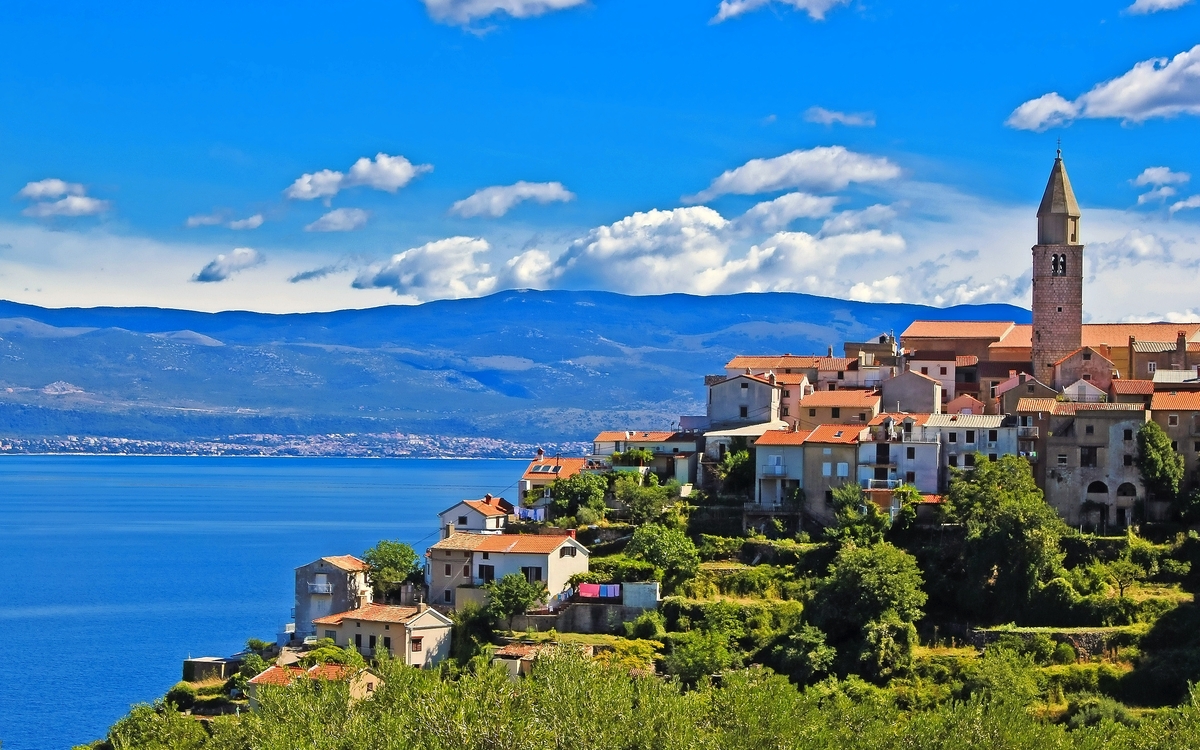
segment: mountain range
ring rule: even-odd
[[[669,428],[679,415],[703,413],[705,374],[717,373],[737,353],[841,353],[841,342],[900,332],[914,319],[1030,321],[1030,311],[1007,305],[935,307],[845,301],[795,293],[753,293],[722,296],[636,296],[584,291],[508,291],[481,298],[319,313],[200,312],[153,308],[50,308],[0,301],[0,435],[10,437],[85,435],[183,441],[252,433],[297,435],[396,432],[521,440],[586,440],[604,428]]]

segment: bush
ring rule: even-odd
[[[198,696],[197,690],[192,684],[182,681],[177,683],[169,690],[165,696],[165,701],[174,705],[181,710],[185,710],[193,707]]]
[[[704,676],[718,674],[736,665],[737,658],[729,649],[728,636],[723,633],[714,631],[693,631],[672,636],[673,649],[663,662],[668,672],[681,678],[684,682],[695,684]]]
[[[1085,695],[1072,700],[1064,717],[1067,727],[1071,730],[1077,730],[1087,727],[1096,726],[1106,721],[1114,722],[1128,726],[1133,726],[1137,724],[1137,719],[1130,713],[1126,707],[1111,698],[1103,696]]]
[[[709,561],[727,560],[731,561],[739,559],[745,539],[740,537],[725,537],[706,534],[700,534],[699,539],[698,551],[702,560]]]
[[[661,579],[662,571],[653,564],[642,560],[634,559],[622,554],[599,558],[593,558],[590,563],[591,572],[603,577],[599,582],[639,582],[657,580]]]
[[[1051,657],[1051,663],[1058,665],[1067,665],[1076,663],[1078,659],[1076,651],[1069,643],[1063,642],[1057,644]]]
[[[624,623],[627,638],[661,641],[666,636],[665,617],[655,610],[647,610],[632,621]]]

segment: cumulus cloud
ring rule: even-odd
[[[725,194],[754,194],[794,188],[816,191],[831,191],[844,189],[851,183],[873,182],[891,180],[901,175],[899,167],[884,157],[876,157],[851,151],[841,145],[800,150],[769,159],[753,159],[742,166],[725,172],[714,180],[708,188],[695,195],[683,198],[687,202],[695,203],[704,202]]]
[[[103,213],[110,208],[109,202],[86,196],[86,191],[83,185],[78,183],[70,183],[54,177],[34,182],[28,182],[15,196],[32,201],[22,212],[25,216],[36,218],[75,217],[95,215]]]
[[[520,19],[538,16],[551,12],[565,9],[585,4],[586,0],[423,0],[430,18],[442,23],[463,25],[498,14],[504,14]]]
[[[490,292],[496,287],[496,276],[490,273],[490,266],[476,257],[491,248],[485,239],[457,236],[427,243],[395,255],[385,263],[375,265],[361,272],[353,282],[353,286],[358,289],[389,288],[399,296],[421,301],[433,299],[457,298],[479,296]]]
[[[826,13],[836,6],[848,4],[850,0],[721,0],[716,15],[711,19],[711,23],[719,23],[765,7],[776,1],[780,5],[789,6],[798,11],[805,11],[812,20],[823,20]]]
[[[305,231],[314,232],[347,232],[359,229],[366,225],[370,214],[363,209],[353,208],[339,208],[326,213],[313,222],[304,227]]]
[[[265,257],[255,249],[243,247],[244,248],[236,248],[228,254],[219,254],[200,271],[192,277],[193,281],[206,283],[224,281],[234,274],[246,269],[260,265],[265,261]]]
[[[217,211],[211,214],[204,214],[189,216],[184,223],[187,228],[194,228],[204,226],[224,226],[230,229],[239,230],[251,230],[260,227],[265,220],[262,214],[255,214],[244,219],[230,220],[224,212]]]
[[[1190,180],[1191,174],[1184,172],[1174,172],[1169,167],[1146,167],[1133,181],[1134,186],[1181,184],[1186,183]]]
[[[1170,208],[1170,213],[1173,214],[1181,210],[1200,208],[1200,195],[1194,195],[1186,199],[1175,203]]]
[[[390,156],[381,152],[372,159],[365,157],[358,159],[346,173],[327,169],[312,173],[307,173],[296,179],[284,192],[285,197],[296,200],[330,199],[343,189],[362,186],[393,193],[405,186],[415,178],[434,169],[430,164],[415,165],[403,156]]]
[[[1009,117],[1005,124],[1013,128],[1038,131],[1066,124],[1077,118],[1116,118],[1126,122],[1139,123],[1151,118],[1176,116],[1182,114],[1200,114],[1200,44],[1170,59],[1156,58],[1137,63],[1125,74],[1097,85],[1074,101],[1070,101],[1054,92],[1021,104]]]
[[[1135,2],[1126,9],[1126,12],[1132,14],[1146,14],[1169,10],[1173,10],[1184,6],[1191,2],[1191,0],[1135,0]]]
[[[1095,264],[1095,271],[1106,270],[1124,264],[1137,264],[1145,262],[1172,263],[1172,256],[1166,243],[1154,233],[1133,229],[1117,240],[1092,244],[1088,251]]]
[[[808,108],[805,114],[806,121],[829,126],[837,124],[853,127],[874,127],[876,123],[874,114],[870,112],[849,113],[831,110],[816,106]]]
[[[773,200],[758,203],[745,212],[738,220],[739,226],[745,228],[756,228],[771,232],[783,228],[798,218],[821,218],[829,215],[839,199],[834,196],[818,196],[802,192],[796,192],[783,195]]]
[[[887,224],[897,217],[897,212],[891,206],[876,204],[860,210],[850,210],[841,212],[837,215],[826,220],[821,227],[820,234],[826,236],[859,232],[871,227]]]
[[[1139,195],[1137,201],[1139,205],[1155,201],[1163,201],[1170,197],[1174,196],[1177,192],[1175,188],[1165,185],[1153,189]]]
[[[504,215],[519,203],[530,200],[543,204],[551,202],[568,202],[574,199],[575,195],[569,191],[559,182],[534,183],[523,181],[519,181],[513,185],[488,187],[479,190],[467,198],[454,203],[449,212],[464,217],[486,216],[496,218]]]

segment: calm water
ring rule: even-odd
[[[422,551],[437,537],[436,513],[460,499],[491,493],[511,497],[525,462],[495,460],[64,457],[0,457],[0,629],[5,647],[0,663],[0,742],[5,750],[61,748],[97,738],[135,702],[154,700],[180,678],[182,660],[190,655],[225,655],[237,651],[249,636],[273,640],[292,607],[293,568],[326,554],[360,553],[382,538],[401,539]]]

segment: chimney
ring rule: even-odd
[[[1181,330],[1177,332],[1176,350],[1177,354],[1184,355],[1186,354],[1187,341],[1186,340],[1186,332]]]
[[[834,350],[832,345],[828,345],[828,352],[827,356],[831,359],[834,355]]]
[[[488,505],[492,505],[494,498],[490,493],[486,493],[483,499],[483,502]]]
[[[568,529],[567,532],[568,536],[572,539],[576,539],[576,530],[574,529]]]
[[[544,450],[540,447],[538,447],[536,454],[536,456],[539,461],[543,458],[545,454]]]
[[[456,530],[454,524],[446,524],[442,538],[445,539],[455,534]]]
[[[417,604],[418,609],[418,613],[423,613],[428,610],[428,606],[423,600]]]
[[[772,371],[768,373],[768,380],[773,386],[776,382],[776,378],[775,373]]]

